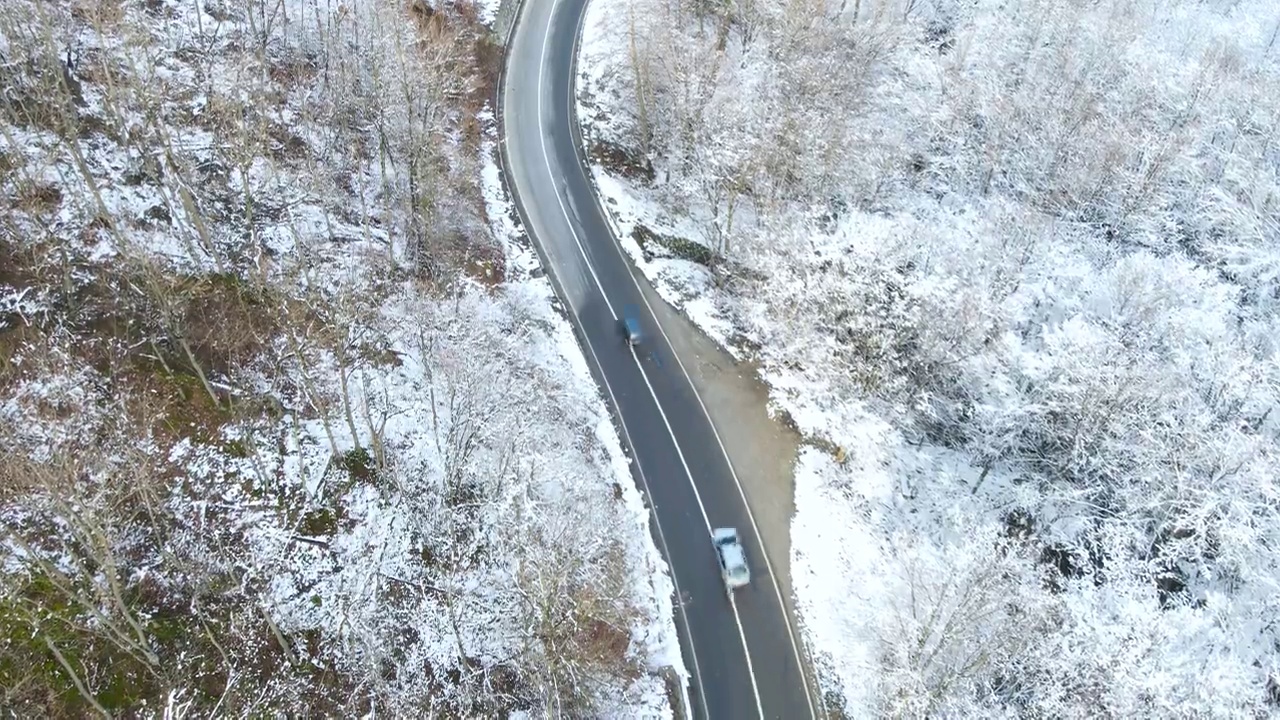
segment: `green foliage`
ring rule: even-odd
[[[304,535],[312,537],[331,537],[336,533],[340,514],[329,508],[317,508],[309,511],[303,516],[300,530]]]
[[[376,484],[379,479],[379,470],[373,458],[365,447],[361,446],[357,447],[344,453],[341,458],[340,464],[347,471],[354,482],[368,484]]]
[[[83,680],[97,702],[111,711],[135,710],[144,699],[157,695],[156,677],[146,667],[113,644],[84,629],[91,624],[46,575],[36,574],[0,604],[0,687],[19,690],[7,700],[29,715],[43,714],[68,717],[88,717],[94,714],[93,706],[78,692],[74,681],[49,647],[50,642]],[[172,641],[186,635],[186,629],[162,622],[149,621],[144,624],[148,630]],[[20,689],[25,687],[32,689],[25,694]]]
[[[48,579],[37,575],[33,580],[9,597],[0,600],[0,688],[17,688],[24,683],[42,687],[46,694],[61,698],[73,699],[75,687],[44,644],[45,637],[61,648],[70,661],[75,662],[74,636],[70,629],[74,613],[66,604]],[[32,611],[40,608],[40,633],[33,631]]]
[[[248,445],[243,440],[235,439],[227,442],[224,446],[224,450],[229,457],[239,459],[244,459],[249,457],[250,453]]]

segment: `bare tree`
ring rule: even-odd
[[[978,543],[933,548],[919,538],[893,537],[890,574],[901,583],[881,627],[880,652],[882,671],[879,694],[884,712],[895,717],[912,717],[1000,706],[1001,675],[1037,647],[1050,618],[1049,608],[1040,592],[1040,575],[1033,563],[1035,548],[1022,546],[1022,540],[1004,538],[993,528],[985,528]]]

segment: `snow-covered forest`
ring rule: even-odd
[[[608,415],[530,248],[514,227],[495,164],[491,98],[501,51],[474,5],[392,1],[5,0],[0,6],[0,529],[0,717],[341,717],[670,716],[662,668],[680,670],[667,572],[648,536],[647,516]]]
[[[640,266],[712,333],[761,364],[775,403],[810,439],[797,460],[792,572],[803,623],[829,704],[853,717],[1259,717],[1280,713],[1280,353],[1280,7],[1272,0],[648,0],[592,0],[579,79],[579,110],[600,186]]]

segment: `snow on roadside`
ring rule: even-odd
[[[891,483],[883,464],[866,462],[860,469],[867,472],[868,487],[859,487],[856,492],[844,483],[845,473],[828,454],[812,447],[802,447],[795,469],[795,516],[791,526],[792,554],[792,580],[803,627],[823,628],[824,632],[806,632],[824,690],[830,690],[833,680],[842,690],[847,715],[854,718],[874,716],[874,684],[865,682],[877,670],[875,618],[885,589],[876,568],[885,561],[883,545],[873,528],[877,502],[886,500]],[[859,448],[861,457],[872,457],[884,438],[878,434],[888,428],[878,427],[869,420],[866,425],[866,446]]]
[[[866,461],[864,481],[855,491],[843,481],[849,470],[837,465],[827,451],[805,445],[795,465],[795,513],[791,527],[791,574],[802,632],[813,656],[823,692],[835,691],[843,697],[848,717],[873,716],[874,684],[866,681],[877,669],[875,624],[887,590],[877,584],[876,569],[888,560],[874,518],[891,499],[894,479],[886,465]],[[741,360],[744,351],[734,345],[735,330],[727,299],[715,285],[712,271],[697,262],[669,256],[664,248],[641,247],[633,235],[637,225],[663,235],[697,240],[703,233],[695,219],[699,208],[690,208],[690,217],[672,218],[659,201],[657,188],[646,188],[594,161],[589,165],[605,214],[626,253],[663,298],[733,356]],[[629,27],[629,5],[619,0],[592,0],[588,3],[580,49],[576,102],[584,142],[618,143],[631,131],[632,115],[620,94],[631,88],[624,34],[616,29]],[[768,368],[763,377],[770,387],[771,402],[788,413],[803,433],[830,438],[830,428],[840,427],[847,432],[845,448],[856,448],[861,458],[884,458],[897,433],[867,411],[843,405],[819,392],[809,377],[779,368]]]
[[[521,229],[514,224],[515,212],[504,187],[496,161],[496,127],[492,114],[487,110],[479,116],[486,129],[483,145],[482,190],[491,229],[503,245],[508,292],[535,300],[527,305],[536,311],[538,320],[548,328],[545,352],[553,353],[554,361],[564,364],[574,383],[574,390],[581,395],[595,414],[594,436],[606,451],[611,483],[617,488],[628,517],[626,542],[639,556],[632,579],[635,605],[648,611],[632,625],[632,651],[644,659],[652,673],[640,679],[616,700],[618,717],[673,717],[660,672],[669,669],[687,683],[690,676],[683,663],[674,618],[675,592],[669,569],[654,543],[649,529],[650,514],[637,488],[617,432],[568,321],[553,309],[554,291],[545,273],[535,278],[534,271],[541,266],[538,258]]]
[[[589,167],[604,213],[623,249],[664,300],[685,314],[705,333],[736,358],[741,359],[741,351],[732,344],[733,328],[725,312],[710,269],[705,265],[673,255],[668,249],[653,241],[643,249],[634,237],[639,226],[659,235],[678,238],[700,244],[704,232],[694,218],[699,214],[699,208],[691,208],[688,217],[672,217],[649,191],[592,160]],[[627,132],[630,114],[622,109],[620,98],[612,94],[618,87],[628,87],[626,66],[627,50],[619,44],[623,37],[611,34],[611,30],[628,26],[630,6],[626,3],[595,0],[588,2],[579,52],[576,109],[585,143],[610,142]]]
[[[955,513],[991,517],[1002,512],[1001,522],[1014,522],[1025,507],[1046,524],[1044,537],[1073,538],[1080,534],[1057,526],[1080,522],[1081,513],[1037,497],[1030,485],[1006,469],[978,473],[972,457],[957,455],[916,439],[908,446],[899,431],[847,396],[853,394],[831,382],[831,369],[822,359],[833,341],[819,333],[805,337],[788,336],[776,318],[754,317],[748,323],[743,316],[752,312],[752,298],[727,299],[711,281],[711,273],[696,263],[667,256],[646,243],[643,249],[632,233],[640,226],[659,234],[697,240],[704,234],[706,212],[669,201],[681,193],[671,192],[662,168],[647,182],[619,166],[610,151],[608,167],[593,161],[592,172],[603,204],[626,251],[663,296],[721,344],[728,346],[732,323],[752,326],[767,358],[764,379],[770,387],[772,402],[785,409],[805,436],[822,439],[802,449],[795,468],[795,514],[792,524],[792,575],[804,632],[818,662],[823,689],[842,695],[849,717],[874,716],[878,672],[891,665],[875,652],[903,635],[877,635],[875,624],[890,597],[906,597],[893,580],[904,572],[893,556],[897,533],[908,528],[920,541],[916,559],[945,579],[963,576],[957,569],[985,562],[977,536],[958,538],[957,527],[978,528],[973,522],[951,522]],[[1068,672],[1046,673],[1053,678],[1086,673],[1085,668],[1112,663],[1104,672],[1115,674],[1114,686],[1135,698],[1159,698],[1166,715],[1185,713],[1208,716],[1209,698],[1196,696],[1198,686],[1171,678],[1232,677],[1234,682],[1210,683],[1215,694],[1242,704],[1215,710],[1223,716],[1237,716],[1246,701],[1273,703],[1278,672],[1270,653],[1250,647],[1259,633],[1257,620],[1272,610],[1243,609],[1256,600],[1247,593],[1206,582],[1206,597],[1196,600],[1208,608],[1166,608],[1146,577],[1139,577],[1123,588],[1133,596],[1114,600],[1096,599],[1087,585],[1071,597],[1068,606],[1080,616],[1072,622],[1086,631],[1066,630],[1058,641],[1065,646],[1048,652],[1039,661]],[[629,33],[643,36],[646,19],[621,0],[592,0],[588,5],[579,66],[577,108],[585,140],[624,147],[636,136],[632,71],[628,63],[637,50],[628,46]],[[965,241],[984,234],[956,226],[969,222],[958,210],[965,204],[961,195],[947,195],[936,205],[945,212],[904,213],[905,222],[883,213],[858,217],[849,233],[874,244],[877,232],[887,229],[906,234],[945,226]],[[1213,37],[1206,29],[1231,21],[1216,33],[1246,36],[1234,52],[1271,46],[1264,37],[1271,34],[1271,25],[1248,20],[1267,16],[1247,3],[1231,13],[1205,9],[1203,19],[1158,22],[1145,29],[1157,35],[1195,31]],[[1060,291],[1097,272],[1089,262],[1063,262],[1058,249],[1069,244],[1056,242],[1045,253],[1054,269],[1033,305],[1062,294],[1065,303],[1043,302],[1053,313],[1075,313],[1082,298]],[[1230,305],[1219,300],[1227,285],[1195,280],[1195,273],[1183,273],[1214,302],[1178,304],[1180,320],[1192,316],[1186,335],[1198,338],[1208,329],[1225,327],[1212,308]],[[986,287],[992,283],[989,274],[937,278],[920,296],[946,296],[964,287]],[[1241,554],[1264,569],[1248,579],[1258,597],[1274,597],[1273,554],[1264,552],[1257,558]],[[1225,538],[1239,534],[1236,547],[1271,547],[1253,537],[1251,521],[1223,523]],[[769,278],[781,289],[821,282],[801,266],[786,279],[783,272]],[[821,247],[823,233],[816,233],[818,248],[807,238],[796,244],[819,261],[848,254],[838,247]],[[1158,266],[1142,253],[1119,276],[1129,278],[1126,289],[1138,284],[1132,278],[1145,276],[1141,268]],[[1142,628],[1155,628],[1170,635],[1153,640],[1116,642],[1115,638]],[[788,307],[804,308],[806,302],[821,303],[818,294],[793,293]],[[1212,649],[1196,670],[1186,670],[1187,657],[1204,648]],[[1193,82],[1175,70],[1169,76],[1171,86],[1189,86]],[[1254,257],[1253,250],[1232,245],[1230,258]],[[769,366],[769,358],[787,360],[804,370]],[[1180,37],[1171,44],[1186,56],[1189,39]],[[1175,262],[1162,263],[1152,277],[1164,277]],[[933,250],[931,261],[941,264],[937,243],[920,242]],[[1168,241],[1163,230],[1151,234],[1153,246]],[[670,218],[667,208],[677,208],[692,219]],[[1162,53],[1132,52],[1145,63]],[[1114,302],[1112,294],[1095,290],[1092,297]],[[1270,257],[1259,252],[1257,267],[1269,266]],[[1031,602],[1008,602],[1013,606],[1030,611]],[[981,627],[981,619],[966,618],[965,626]],[[952,257],[979,257],[968,248]],[[1242,236],[1265,237],[1251,226]],[[964,308],[963,303],[937,303],[937,307]],[[1189,4],[1179,12],[1200,12],[1199,5]],[[1258,411],[1259,425],[1267,420],[1270,411]],[[1030,591],[1038,602],[1042,594],[1037,583]],[[1233,306],[1220,317],[1240,317]],[[996,42],[974,47],[1002,48],[1008,45]],[[709,155],[724,149],[708,142]],[[1198,371],[1228,377],[1235,368],[1226,372]],[[1016,620],[1011,623],[1031,628],[1030,621]],[[1009,303],[1014,315],[1026,310]],[[1108,231],[1107,251],[1115,251]],[[1046,76],[1057,78],[1055,65]],[[1216,146],[1216,134],[1205,145]],[[1205,346],[1227,345],[1206,340]],[[1011,572],[1006,577],[1032,577]],[[1127,657],[1145,653],[1140,661]]]
[[[891,483],[884,469],[871,468],[879,482],[856,500],[835,483],[841,472],[827,453],[808,446],[801,450],[795,473],[795,515],[792,525],[792,579],[806,639],[819,663],[820,678],[826,691],[833,679],[841,685],[852,717],[870,713],[873,686],[856,682],[875,668],[874,627],[842,628],[847,618],[873,618],[872,605],[878,600],[873,583],[850,589],[846,578],[866,578],[883,557],[870,523],[848,523],[868,506],[888,498]],[[638,223],[654,232],[686,238],[701,236],[692,219],[671,219],[648,190],[593,161],[589,165],[606,216],[626,253],[662,296],[727,351],[740,359],[741,351],[732,344],[733,329],[709,268],[692,261],[645,252],[632,235]],[[628,55],[616,28],[627,27],[628,3],[594,0],[588,3],[580,49],[576,102],[585,142],[614,141],[626,134],[631,116],[616,93],[631,82],[624,66]],[[804,377],[783,372],[767,378],[773,400],[789,412],[802,431],[811,434],[832,426],[842,412],[817,401]],[[868,450],[883,442],[890,429],[868,415],[844,420],[855,421]],[[842,627],[840,632],[809,632],[809,627]]]
[[[476,4],[477,18],[481,23],[488,27],[492,28],[497,18],[501,8],[502,0],[477,0]]]

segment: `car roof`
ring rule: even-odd
[[[721,553],[724,559],[724,564],[730,571],[746,569],[746,560],[744,551],[740,545],[735,543],[729,544],[721,545]]]

